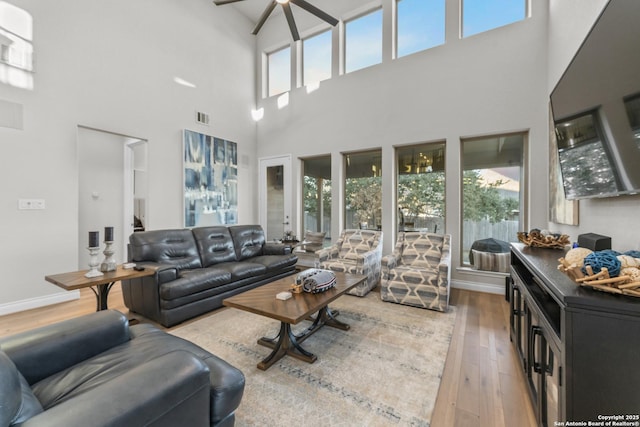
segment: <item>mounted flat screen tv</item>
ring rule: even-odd
[[[551,104],[565,195],[568,200],[640,193],[640,0],[610,0],[551,94]]]

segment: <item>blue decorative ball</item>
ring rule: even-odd
[[[611,254],[616,257],[622,255],[621,253],[615,250],[609,249],[604,250],[598,251],[599,253],[604,254]]]
[[[605,266],[608,270],[610,277],[615,277],[619,275],[621,267],[621,262],[617,258],[614,251],[607,250],[603,251],[594,252],[586,256],[584,260],[584,267],[582,269],[585,274],[586,272],[585,266],[590,265],[594,273],[599,273]]]
[[[624,251],[624,255],[626,255],[630,256],[634,258],[640,258],[640,251],[636,250],[630,250],[625,252]]]

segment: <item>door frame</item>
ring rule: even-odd
[[[78,124],[77,131],[82,130],[105,136],[112,137],[115,143],[121,144],[123,160],[121,173],[123,177],[122,198],[123,203],[121,215],[123,220],[122,224],[123,229],[118,231],[116,237],[116,243],[119,252],[117,262],[126,262],[129,235],[133,233],[134,191],[134,168],[135,164],[133,148],[136,146],[149,143],[147,139],[121,133],[89,126]],[[78,145],[84,143],[82,138],[78,132],[76,144]],[[78,268],[82,269],[86,267],[84,263],[80,261],[81,255],[79,254],[78,258],[79,264]],[[148,207],[148,199],[144,202]],[[78,212],[80,215],[80,206],[78,206]],[[82,179],[79,174],[77,179]],[[80,217],[78,222],[80,228]],[[78,156],[78,161],[82,160]],[[144,211],[148,213],[148,208]]]
[[[293,230],[292,221],[292,175],[291,171],[292,165],[292,157],[289,153],[288,155],[276,156],[261,158],[259,160],[258,182],[259,204],[259,223],[263,228],[266,236],[268,236],[267,223],[268,214],[267,209],[267,168],[278,166],[283,166],[283,180],[284,212],[283,224],[285,225],[288,222],[289,229]]]

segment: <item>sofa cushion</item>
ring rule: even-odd
[[[202,266],[195,239],[191,230],[187,229],[177,229],[175,230],[155,230],[133,233],[129,238],[129,252],[132,262],[138,262],[147,261],[165,264],[174,266],[180,270],[187,269],[198,268]]]
[[[228,227],[224,226],[215,226],[211,227],[203,227],[191,229],[195,238],[203,267],[208,267],[215,264],[223,262],[230,262],[236,260],[236,254],[233,241],[230,233]]]
[[[263,264],[255,263],[251,261],[245,261],[241,262],[233,262],[216,264],[216,268],[222,269],[231,275],[231,280],[234,281],[262,275],[267,272],[267,268]]]
[[[219,420],[225,417],[237,407],[241,399],[244,386],[244,377],[240,371],[203,349],[185,340],[168,334],[148,324],[132,325],[131,330],[132,340],[109,350],[93,358],[64,370],[33,385],[33,389],[45,408],[50,408],[60,403],[81,395],[88,391],[128,374],[138,367],[165,355],[181,350],[188,351],[204,362],[210,370],[212,419]],[[145,390],[141,385],[140,391]]]
[[[233,239],[236,253],[236,259],[240,261],[257,256],[262,254],[265,237],[262,227],[258,225],[238,225],[229,227],[230,233]]]
[[[269,273],[284,269],[284,268],[295,265],[297,261],[297,256],[290,254],[288,255],[267,255],[259,256],[249,259],[250,262],[259,264],[264,265]]]
[[[233,279],[231,273],[222,268],[217,266],[213,267],[191,270],[183,270],[178,279],[166,283],[160,284],[160,297],[165,300],[173,300],[184,296],[198,293],[212,288],[230,283]]]
[[[35,396],[26,380],[20,373],[11,359],[2,351],[0,351],[0,425],[5,426],[10,426],[21,423],[38,414],[44,411],[42,406]]]
[[[510,253],[491,253],[472,249],[473,259],[473,267],[479,270],[509,273],[510,269],[511,257]]]
[[[149,324],[139,324],[131,327],[131,333],[136,345],[143,347],[149,346],[149,351],[155,353],[178,349],[188,351],[192,353],[207,364],[210,370],[211,394],[211,417],[212,425],[218,422],[236,409],[240,403],[243,394],[245,379],[242,372],[225,361],[194,344],[188,341],[166,333]]]

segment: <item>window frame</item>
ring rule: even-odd
[[[267,98],[276,97],[292,90],[292,70],[291,66],[293,54],[291,44],[288,44],[281,47],[265,52],[265,58],[266,76],[265,81],[266,85],[266,89],[264,92],[264,97]],[[274,55],[287,50],[289,51],[288,72],[288,89],[277,93],[271,93],[271,65],[270,58]]]
[[[422,52],[446,44],[447,22],[446,23],[447,0],[438,0],[443,2],[444,13],[443,17],[443,38],[442,43],[428,46],[401,55],[399,51],[400,47],[399,41],[400,37],[400,15],[399,4],[404,0],[394,0],[393,3],[394,8],[393,13],[393,54],[394,59],[396,59]]]
[[[300,79],[303,87],[309,84],[314,84],[323,81],[332,79],[334,77],[333,73],[334,65],[333,67],[334,53],[333,33],[333,29],[331,26],[330,28],[321,30],[313,33],[305,37],[303,37],[300,44],[301,58],[300,65],[301,63],[300,72],[301,74]],[[305,63],[307,55],[305,47],[305,42],[316,37],[318,37],[325,34],[329,35],[330,50],[329,61],[329,77],[325,78],[321,80],[313,81],[307,81],[305,78],[305,69],[306,71]]]
[[[323,213],[328,213],[329,223],[328,229],[324,229],[324,215],[320,222],[320,230],[311,230],[311,227],[308,227],[305,220],[305,178],[307,175],[307,162],[321,159],[325,161],[328,160],[329,166],[329,180],[331,189],[333,189],[332,172],[333,167],[331,154],[323,154],[319,155],[300,157],[300,186],[301,190],[300,205],[301,218],[299,222],[301,226],[301,232],[300,236],[303,236],[306,232],[306,230],[326,232],[326,238],[331,237],[332,208],[327,209],[323,209]],[[331,193],[330,191],[329,197],[331,197]]]
[[[447,178],[446,173],[446,151],[447,143],[446,139],[441,139],[437,140],[402,145],[394,146],[395,180],[395,189],[393,202],[393,206],[396,212],[400,212],[401,207],[399,204],[400,174],[400,165],[401,161],[400,156],[402,151],[407,149],[418,150],[432,148],[429,152],[434,152],[439,149],[442,149],[442,170],[433,172],[441,172],[444,178],[442,197],[443,202],[442,223],[442,229],[428,231],[440,234],[444,234],[446,229],[446,214],[447,208],[446,185]],[[396,224],[398,232],[402,230],[400,225]],[[427,165],[432,167],[434,158],[431,158],[432,162]],[[417,174],[427,173],[431,172],[418,172]],[[400,218],[398,218],[398,223],[400,223]]]
[[[347,190],[347,179],[349,179],[347,169],[349,166],[349,156],[368,155],[377,156],[380,160],[376,165],[376,172],[377,177],[380,177],[380,194],[382,194],[382,180],[384,176],[382,168],[383,164],[382,158],[383,156],[383,151],[381,147],[371,147],[373,148],[358,151],[342,152],[343,173],[342,184],[343,191],[342,196],[342,216],[344,228],[349,228],[347,218],[347,207],[348,203],[347,198],[348,195]],[[382,197],[380,197],[380,221],[381,225],[384,214],[382,211],[383,203]],[[378,224],[375,224],[375,228],[377,229]],[[362,223],[362,221],[358,221],[358,223]],[[359,226],[355,228],[361,228]],[[372,173],[372,178],[374,177]]]
[[[524,16],[520,19],[500,24],[499,25],[469,34],[465,34],[465,0],[460,0],[459,15],[459,26],[458,24],[459,32],[459,38],[463,39],[481,34],[500,28],[514,24],[525,20],[531,16],[531,0],[522,0],[524,8]],[[490,1],[495,1],[493,0],[482,0],[483,2]]]
[[[342,70],[342,74],[348,74],[374,66],[382,64],[384,61],[384,9],[381,5],[369,8],[342,21],[341,61],[343,65]],[[348,51],[347,53],[348,32],[347,30],[348,24],[378,12],[381,14],[380,37],[380,61],[363,67],[350,70],[348,70],[347,57]]]
[[[520,229],[524,230],[528,230],[528,206],[529,194],[528,189],[529,165],[528,159],[529,141],[530,134],[528,130],[523,130],[500,133],[494,133],[486,135],[471,137],[460,137],[460,154],[459,158],[460,166],[459,174],[460,182],[459,192],[460,196],[459,215],[460,215],[458,244],[459,248],[460,266],[469,270],[473,265],[465,261],[464,234],[464,224],[465,220],[464,211],[464,172],[466,171],[464,161],[464,143],[492,138],[498,138],[518,135],[522,135],[523,139],[522,144],[522,155],[520,169],[519,202],[520,209],[518,217],[518,224]],[[484,270],[483,273],[488,273]]]

